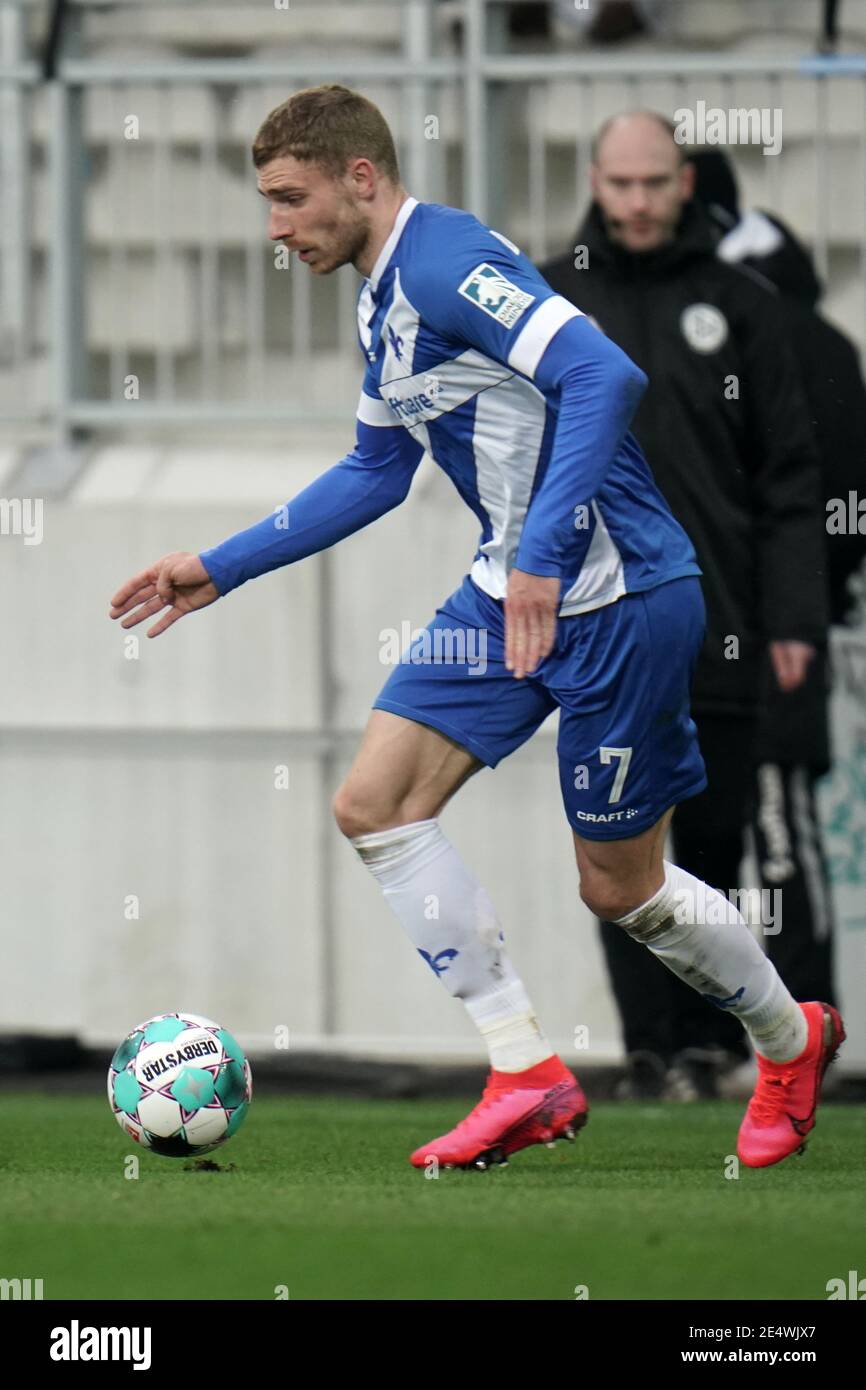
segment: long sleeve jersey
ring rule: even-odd
[[[573,305],[553,290],[516,246],[468,213],[408,197],[357,300],[359,341],[367,363],[357,413],[355,447],[282,509],[199,556],[221,595],[249,579],[334,544],[401,503],[424,452],[445,471],[482,527],[469,575],[493,599],[505,599],[510,569],[560,579],[560,616],[572,616],[681,576],[700,574],[693,547],[656,486],[629,425],[647,381],[644,374]]]

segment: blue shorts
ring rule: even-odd
[[[532,675],[517,679],[504,665],[504,604],[483,592],[468,576],[404,652],[373,706],[438,729],[491,767],[523,744],[558,706],[560,714],[557,748],[561,788],[567,818],[574,832],[593,840],[628,838],[650,828],[668,808],[706,789],[707,778],[689,708],[689,685],[705,633],[706,615],[698,577],[681,577],[583,614],[558,619],[555,647]]]

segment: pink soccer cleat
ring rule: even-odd
[[[824,1073],[846,1036],[839,1012],[828,1004],[810,1001],[799,1005],[806,1017],[808,1028],[807,1044],[800,1056],[790,1061],[777,1063],[757,1054],[758,1082],[739,1130],[737,1152],[742,1162],[751,1167],[770,1166],[796,1151],[803,1152],[806,1137],[815,1125],[815,1115]]]
[[[483,1171],[495,1163],[506,1164],[509,1155],[533,1144],[544,1143],[551,1147],[558,1138],[572,1140],[588,1118],[588,1103],[577,1080],[557,1056],[519,1073],[503,1073],[491,1070],[480,1102],[452,1131],[418,1148],[409,1158],[414,1167],[423,1168],[434,1158],[445,1168],[475,1168]]]

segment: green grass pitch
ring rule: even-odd
[[[444,1172],[430,1180],[407,1164],[408,1151],[453,1125],[468,1109],[466,1102],[255,1098],[241,1132],[213,1156],[221,1171],[186,1171],[183,1161],[149,1155],[122,1134],[101,1097],[5,1094],[0,1139],[0,1277],[43,1278],[45,1299],[274,1299],[280,1285],[292,1300],[446,1299],[573,1300],[582,1285],[591,1299],[827,1299],[826,1282],[855,1268],[866,1275],[866,1114],[860,1107],[826,1104],[805,1154],[763,1171],[740,1167],[738,1179],[724,1177],[744,1106],[728,1102],[658,1106],[597,1103],[575,1144],[526,1150],[491,1172]],[[124,1178],[125,1157],[139,1155],[139,1178]]]

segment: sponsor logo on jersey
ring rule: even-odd
[[[623,819],[630,819],[638,814],[638,810],[633,808],[625,808],[627,809],[605,814],[600,812],[599,814],[579,811],[575,813],[577,819],[593,823],[609,823],[616,822]]]
[[[530,304],[534,302],[536,297],[518,288],[493,266],[487,263],[481,263],[470,274],[459,287],[458,293],[507,328],[511,328]]]
[[[386,397],[387,403],[403,421],[411,420],[415,416],[424,412],[435,409],[434,401],[425,393],[423,392],[403,399],[395,395]]]
[[[680,319],[680,327],[684,337],[693,350],[702,354],[710,354],[721,348],[727,339],[729,330],[726,318],[717,307],[704,303],[696,303],[683,310]]]

